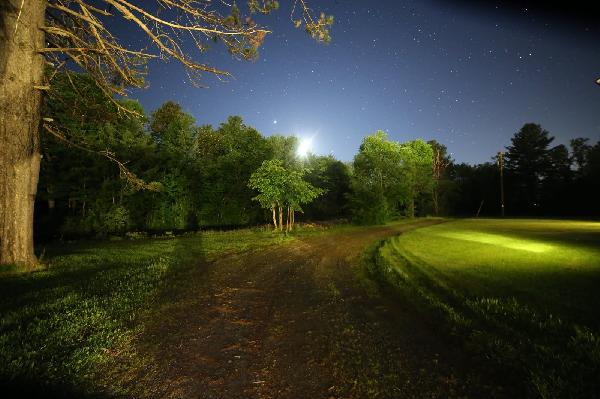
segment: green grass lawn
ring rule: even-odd
[[[498,220],[472,219],[451,222],[409,232],[389,240],[379,248],[376,258],[379,276],[397,286],[443,319],[450,332],[472,350],[488,358],[504,369],[512,369],[533,397],[554,398],[598,397],[600,393],[600,283],[600,222],[541,220]]]
[[[600,223],[518,220],[463,220],[416,230],[390,240],[377,249],[375,272],[401,289],[410,299],[421,303],[429,312],[443,318],[445,325],[472,351],[487,357],[504,369],[511,369],[529,389],[531,397],[564,398],[600,397],[600,321],[596,309],[600,299]],[[143,318],[162,308],[172,295],[186,291],[184,284],[202,284],[203,270],[211,259],[224,253],[252,250],[285,242],[285,235],[257,230],[242,230],[228,233],[208,232],[190,236],[79,242],[53,245],[40,249],[45,263],[38,272],[28,273],[0,270],[0,381],[4,394],[14,387],[24,398],[30,393],[58,394],[62,397],[83,397],[86,393],[103,391],[103,370],[114,366],[114,358],[135,364],[140,358],[131,342],[144,330]],[[330,230],[298,229],[290,237],[332,234],[357,227],[341,226]]]

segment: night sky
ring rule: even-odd
[[[594,9],[549,9],[506,2],[482,6],[470,1],[332,0],[310,0],[308,5],[335,18],[330,45],[319,45],[301,30],[294,27],[289,18],[291,1],[281,0],[279,11],[258,21],[274,31],[259,50],[261,56],[255,63],[235,61],[221,46],[215,45],[208,53],[196,53],[196,58],[235,76],[225,84],[207,73],[201,82],[210,88],[195,88],[178,62],[154,60],[149,63],[149,89],[133,91],[129,97],[140,101],[148,113],[170,100],[177,102],[201,124],[212,124],[215,129],[231,115],[240,115],[246,123],[266,136],[274,134],[293,135],[312,140],[310,148],[317,155],[332,155],[342,161],[351,161],[365,136],[383,129],[393,141],[403,142],[420,138],[426,141],[433,139],[447,146],[455,161],[476,164],[485,162],[511,144],[510,139],[527,122],[537,123],[557,138],[553,144],[568,144],[569,138],[588,137],[595,143],[600,137],[600,87],[594,82],[600,75],[600,14],[593,15]],[[139,47],[141,36],[130,30],[131,23],[119,18],[118,34],[122,42]]]

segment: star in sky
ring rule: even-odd
[[[421,2],[394,0],[374,2],[342,2],[334,0],[321,0],[310,6],[335,17],[331,45],[319,45],[290,22],[286,2],[281,2],[279,11],[258,20],[274,31],[259,50],[260,58],[254,63],[236,61],[217,44],[209,52],[193,54],[211,65],[230,72],[236,78],[224,83],[207,74],[203,82],[209,89],[196,89],[176,62],[149,61],[148,90],[135,90],[130,97],[139,99],[148,113],[170,100],[178,102],[201,124],[211,124],[216,127],[231,115],[238,115],[264,135],[280,134],[307,137],[315,135],[310,147],[316,154],[334,154],[341,161],[351,161],[365,136],[383,129],[391,140],[403,142],[420,138],[426,141],[433,139],[447,146],[456,161],[474,164],[486,162],[510,143],[510,139],[526,122],[538,123],[556,137],[554,144],[567,144],[572,137],[588,137],[594,142],[600,138],[600,88],[595,82],[600,72],[600,19],[545,6],[541,2],[525,7],[516,2],[501,2],[491,6],[487,2],[434,0]],[[273,114],[286,117],[274,119]]]

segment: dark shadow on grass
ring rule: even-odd
[[[109,399],[113,396],[99,393],[90,393],[71,385],[44,383],[28,380],[8,380],[0,378],[1,395],[3,399],[36,399],[40,398],[49,399]]]
[[[600,283],[600,273],[596,270],[568,269],[547,271],[526,268],[494,271],[493,278],[484,279],[485,292],[478,290],[478,296],[472,293],[469,281],[442,274],[429,276],[425,266],[416,261],[412,262],[395,252],[392,257],[393,267],[388,267],[387,258],[380,255],[380,247],[374,249],[371,277],[389,290],[422,309],[422,313],[431,315],[448,335],[456,339],[456,343],[477,356],[489,358],[495,373],[508,376],[531,397],[542,397],[544,392],[554,392],[556,397],[574,398],[597,397],[599,386],[597,378],[597,346],[592,335],[598,332],[597,304],[600,298],[597,288]],[[579,324],[577,328],[570,323]],[[464,324],[463,317],[469,322]]]
[[[494,297],[509,299],[515,296],[521,302],[532,306],[554,316],[582,326],[586,326],[600,332],[600,322],[597,305],[600,301],[600,272],[596,270],[582,270],[567,268],[563,270],[540,271],[525,269],[517,271],[513,270],[507,271],[495,270],[495,275],[499,277],[493,282],[488,281],[490,293],[495,293]]]
[[[168,238],[173,246],[154,252],[147,249],[154,244],[146,240],[107,242],[102,245],[92,243],[51,249],[56,254],[89,252],[93,257],[95,248],[105,251],[107,246],[118,245],[114,259],[104,253],[88,262],[83,257],[81,268],[72,263],[63,268],[59,265],[50,271],[0,277],[0,315],[11,315],[0,327],[0,335],[10,337],[10,345],[0,349],[0,398],[110,398],[110,395],[89,392],[106,391],[104,384],[119,389],[119,381],[114,381],[108,365],[105,370],[96,370],[97,364],[86,362],[103,353],[114,353],[112,334],[125,336],[124,331],[131,331],[144,322],[144,316],[170,297],[167,293],[176,281],[190,269],[195,269],[195,278],[201,278],[205,270],[201,267],[205,262],[202,254],[203,241],[195,237],[193,243],[184,238]],[[102,381],[83,382],[83,377],[77,375],[80,366],[77,362],[82,349],[90,354],[88,358],[81,357],[83,370],[91,368],[96,374],[106,376]],[[142,256],[135,252],[144,250],[145,244],[148,252]],[[94,318],[94,312],[99,313],[101,322]],[[131,253],[131,257],[121,256],[126,252]],[[120,359],[108,358],[109,363]],[[63,331],[68,331],[69,336],[63,336]]]
[[[380,295],[402,306],[410,318],[417,320],[425,328],[437,336],[442,345],[460,350],[469,355],[471,367],[482,370],[484,374],[497,383],[507,388],[508,397],[526,397],[525,393],[526,389],[520,374],[511,368],[491,362],[484,354],[472,351],[466,346],[465,339],[470,330],[461,326],[455,326],[448,320],[446,315],[428,301],[433,297],[450,306],[463,308],[460,298],[453,297],[452,293],[427,276],[422,270],[400,256],[393,260],[402,264],[400,268],[409,274],[408,278],[397,270],[398,264],[394,267],[389,267],[388,261],[381,253],[382,247],[389,243],[389,240],[383,240],[367,249],[364,254],[370,259],[366,265],[366,276],[377,284]],[[434,294],[426,299],[424,293]]]

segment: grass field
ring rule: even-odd
[[[488,358],[502,370],[511,370],[513,377],[525,386],[531,397],[556,398],[600,397],[600,314],[597,307],[600,302],[600,223],[594,222],[544,220],[495,220],[473,219],[455,221],[409,232],[387,241],[378,249],[374,271],[379,277],[399,288],[405,294],[441,318],[447,329],[472,352]]]
[[[501,371],[510,370],[516,381],[526,386],[532,398],[600,398],[600,318],[597,311],[600,295],[600,223],[559,221],[513,220],[460,220],[408,232],[375,248],[375,267],[371,271],[444,325],[460,344]],[[127,367],[142,361],[131,343],[144,329],[143,320],[179,293],[188,292],[186,284],[203,284],[202,277],[207,264],[219,254],[256,250],[265,245],[277,245],[295,237],[326,235],[359,227],[341,226],[330,229],[298,229],[290,237],[261,230],[243,230],[223,233],[209,232],[189,236],[78,242],[53,245],[38,249],[44,262],[37,273],[19,273],[12,270],[0,270],[0,382],[4,394],[12,388],[19,390],[20,397],[44,392],[45,397],[82,397],[102,390],[102,379],[115,375],[115,357]]]
[[[218,254],[255,249],[265,245],[273,245],[286,241],[285,235],[257,230],[242,230],[224,233],[208,232],[190,236],[77,242],[53,245],[41,249],[45,262],[38,272],[20,273],[3,270],[0,279],[0,383],[3,387],[3,395],[15,389],[21,398],[43,391],[46,398],[53,395],[79,397],[98,390],[102,377],[98,372],[108,367],[115,354],[132,362],[138,361],[136,353],[123,353],[132,350],[130,343],[144,328],[140,321],[141,316],[160,307],[161,303],[154,303],[155,298],[169,300],[169,293],[177,291],[176,284],[185,284],[177,276],[205,266],[207,261]]]

